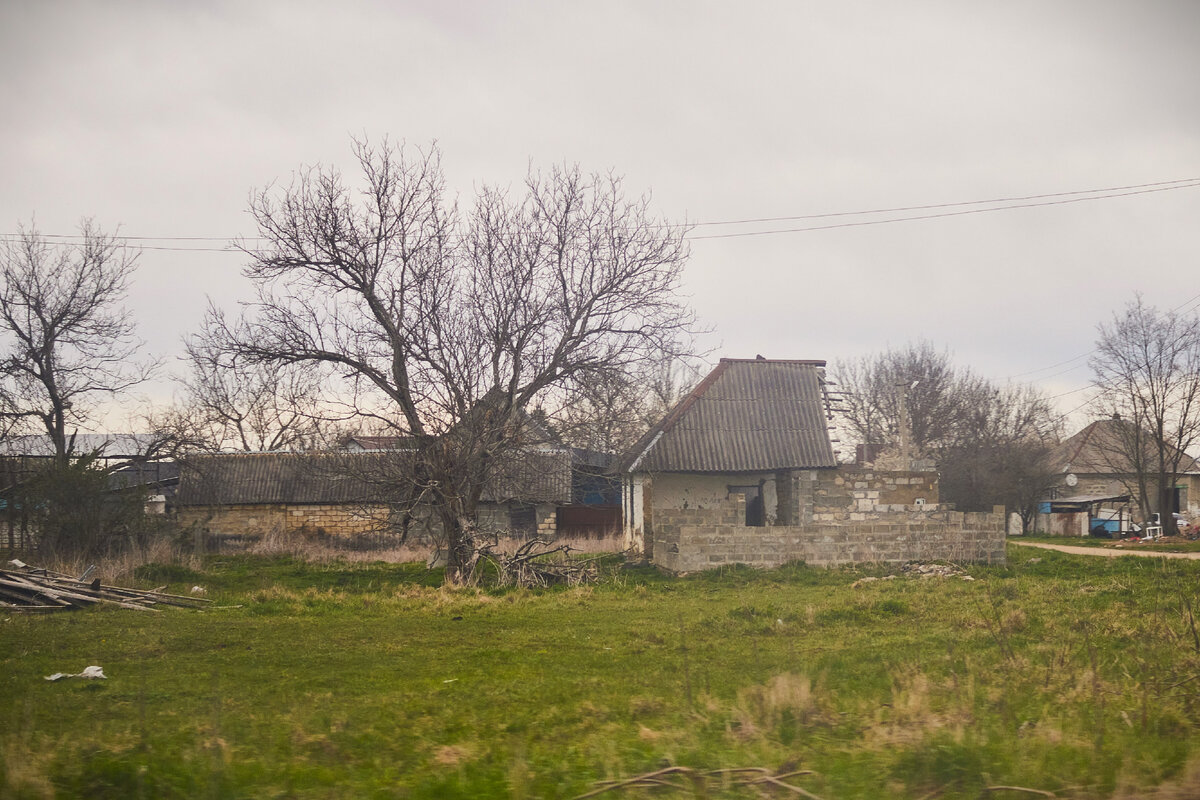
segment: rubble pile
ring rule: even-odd
[[[964,577],[969,579],[964,570],[956,566],[948,564],[911,562],[904,565],[901,569],[901,573],[908,577],[926,578],[931,577]]]

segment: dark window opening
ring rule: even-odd
[[[765,511],[761,488],[761,484],[756,485],[728,486],[729,495],[740,494],[745,495],[745,525],[749,527],[760,527],[765,525]]]
[[[509,526],[512,535],[518,537],[533,537],[537,531],[536,507],[531,505],[518,505],[510,508],[509,513]]]

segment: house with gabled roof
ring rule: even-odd
[[[1135,428],[1130,420],[1114,417],[1094,421],[1061,443],[1051,457],[1053,467],[1060,475],[1059,482],[1043,505],[1048,514],[1050,505],[1065,507],[1073,502],[1089,504],[1091,513],[1080,518],[1086,520],[1063,528],[1060,520],[1045,518],[1038,521],[1047,532],[1085,535],[1101,521],[1110,532],[1127,532],[1134,521],[1146,522],[1143,507],[1152,512],[1178,513],[1187,518],[1200,518],[1200,464],[1193,457],[1169,447],[1168,462],[1179,465],[1171,487],[1169,508],[1159,508],[1158,494],[1155,488],[1157,456],[1150,433]],[[1139,479],[1139,462],[1144,476]],[[1141,495],[1144,491],[1147,496],[1143,504]]]
[[[621,461],[624,526],[628,544],[670,571],[687,571],[738,562],[768,567],[797,559],[819,564],[947,558],[989,561],[1003,561],[1003,513],[963,514],[938,505],[937,473],[926,469],[878,469],[870,465],[838,465],[830,439],[832,411],[826,387],[823,361],[758,359],[723,359],[704,380],[643,436]]]

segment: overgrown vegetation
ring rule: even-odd
[[[1187,797],[1200,789],[1196,737],[1200,719],[1197,563],[1152,559],[1092,559],[1012,546],[1009,567],[969,569],[975,580],[903,578],[854,583],[885,569],[826,570],[794,565],[765,573],[737,567],[674,580],[643,568],[627,568],[600,585],[539,590],[443,587],[441,574],[417,564],[309,563],[282,557],[214,556],[185,565],[147,565],[136,573],[142,586],[205,587],[214,609],[147,614],[106,610],[45,616],[0,615],[0,797],[573,797],[606,780],[622,780],[676,765],[704,771],[760,766],[823,798],[980,797],[991,786],[1021,786],[1069,797],[1135,797],[1166,786]],[[109,680],[47,683],[43,675],[101,665]],[[741,796],[751,789],[716,775],[704,786],[710,797]],[[650,796],[632,788],[605,797]]]
[[[60,460],[47,458],[11,459],[3,465],[2,476],[11,482],[4,489],[0,521],[14,542],[25,541],[42,559],[67,560],[118,557],[125,553],[145,549],[152,540],[169,534],[175,528],[165,517],[145,514],[146,491],[140,487],[124,490],[112,487],[112,472],[98,465],[94,454]]]

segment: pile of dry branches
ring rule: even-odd
[[[106,604],[143,611],[158,611],[153,606],[158,604],[196,608],[210,601],[199,598],[167,594],[157,590],[149,591],[101,585],[98,578],[89,582],[46,569],[30,567],[18,561],[9,562],[11,569],[0,569],[0,607],[7,611],[56,611],[83,608],[99,604]]]
[[[521,544],[511,555],[498,550],[495,541],[477,546],[476,556],[494,565],[499,585],[513,585],[523,587],[544,587],[554,585],[578,585],[596,582],[599,576],[598,561],[602,556],[585,559],[571,559],[569,554],[575,549],[566,544],[553,545],[549,540],[533,538]]]

